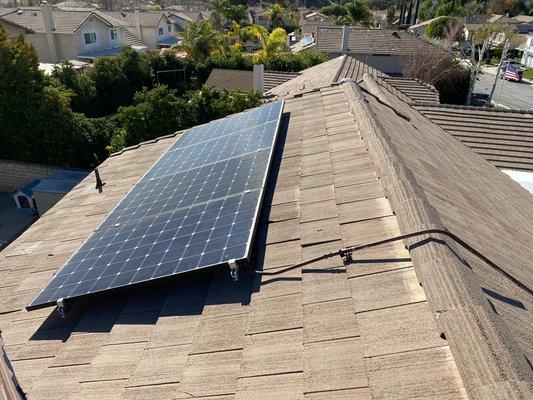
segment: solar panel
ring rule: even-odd
[[[81,247],[26,308],[30,310],[54,304],[63,299],[73,299],[100,292],[163,278],[194,270],[228,263],[232,260],[243,260],[248,258],[278,131],[283,102],[276,102],[187,130],[177,140],[146,173]]]

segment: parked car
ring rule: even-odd
[[[472,93],[472,105],[477,106],[483,106],[483,107],[488,105],[488,101],[490,96],[488,93],[487,93],[476,92]]]

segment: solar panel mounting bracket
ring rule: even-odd
[[[59,298],[56,303],[57,307],[57,311],[60,316],[60,318],[66,318],[66,316],[72,305],[72,301],[69,301],[63,298]]]
[[[232,259],[228,261],[228,264],[230,268],[230,274],[233,281],[238,281],[239,279],[239,267],[236,260],[234,259]]]

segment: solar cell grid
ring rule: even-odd
[[[186,131],[138,182],[81,248],[53,278],[29,305],[29,309],[52,304],[62,298],[73,298],[97,292],[130,285],[224,263],[230,260],[247,258],[272,155],[283,103],[278,102]]]

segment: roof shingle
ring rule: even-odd
[[[418,111],[493,164],[499,168],[529,171],[533,171],[533,113],[525,111],[513,110],[502,110],[487,108],[428,104],[420,104],[414,106]]]

